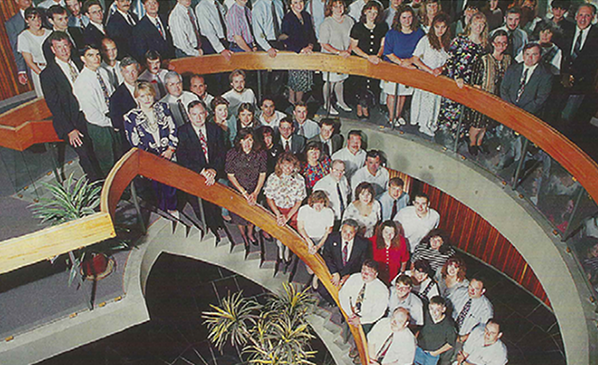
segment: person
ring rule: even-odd
[[[389,173],[387,169],[381,166],[381,156],[380,151],[376,150],[367,151],[365,162],[365,166],[357,170],[351,178],[351,186],[354,190],[361,182],[367,182],[373,185],[374,191],[374,198],[380,195],[387,190],[389,178]]]
[[[330,0],[327,5],[325,14],[326,18],[320,26],[319,40],[323,53],[335,54],[347,59],[351,53],[350,32],[355,22],[350,16],[346,15],[347,11],[344,1],[340,0]],[[337,99],[336,106],[346,112],[350,112],[353,110],[345,103],[344,96],[344,81],[348,78],[347,74],[336,73],[332,72],[323,72],[323,76],[324,84],[323,88],[324,104],[325,110],[332,115],[338,115],[338,111],[332,106],[331,96],[333,89]]]
[[[222,130],[216,124],[207,122],[207,108],[202,101],[196,100],[190,103],[188,107],[190,122],[180,127],[178,131],[179,143],[177,149],[177,162],[183,166],[203,176],[206,180],[206,185],[210,186],[224,177],[224,173],[226,149]],[[218,205],[190,196],[189,201],[197,217],[201,217],[200,203],[203,207],[206,227],[218,237],[218,229],[224,227],[221,209]]]
[[[252,28],[252,14],[250,9],[246,6],[248,0],[235,0],[226,13],[226,18],[227,40],[230,45],[230,50],[233,52],[253,52],[257,51],[257,47]]]
[[[107,176],[116,161],[120,158],[121,150],[121,141],[118,132],[114,127],[109,117],[109,100],[114,90],[106,71],[100,67],[101,63],[100,51],[94,45],[88,45],[84,49],[81,59],[85,66],[74,83],[73,88],[73,92],[78,101],[88,123],[87,129],[90,137],[93,143],[93,148],[103,176]]]
[[[563,55],[561,50],[553,41],[556,37],[556,33],[561,31],[550,22],[545,23],[541,23],[536,27],[538,31],[538,43],[541,48],[541,62],[553,76],[559,76],[560,72]],[[514,59],[518,62],[523,62],[523,54],[521,53]]]
[[[104,38],[101,44],[101,48],[102,60],[101,67],[107,71],[110,81],[115,90],[123,81],[123,76],[120,69],[120,62],[117,58],[119,51],[116,44],[112,39],[108,38]]]
[[[455,254],[455,250],[449,245],[448,237],[441,229],[434,229],[424,237],[413,253],[412,262],[419,260],[426,260],[429,264],[432,272],[436,274],[442,269],[446,261]]]
[[[409,194],[404,191],[404,182],[400,177],[395,177],[390,179],[388,185],[388,189],[381,195],[378,198],[381,208],[381,216],[382,222],[393,218],[398,212],[409,204]]]
[[[483,12],[487,19],[489,31],[492,31],[501,26],[503,21],[503,12],[499,5],[499,0],[487,0],[487,4],[482,8],[482,12]]]
[[[337,151],[342,147],[343,141],[342,135],[334,133],[336,123],[334,119],[328,118],[322,118],[320,122],[319,134],[315,136],[308,140],[308,143],[314,141],[322,143],[323,155],[322,153],[321,158],[325,155],[329,157]]]
[[[297,214],[302,202],[307,197],[304,179],[298,174],[300,164],[298,159],[292,153],[283,153],[278,159],[274,173],[268,176],[264,189],[264,193],[268,205],[276,217],[277,224],[284,227],[287,223],[292,227],[297,230]],[[290,262],[290,249],[277,240],[279,251],[279,259]]]
[[[449,298],[451,294],[459,288],[467,288],[469,285],[469,281],[466,277],[467,266],[461,257],[454,255],[447,260],[442,267],[439,275],[437,275],[437,281],[439,285],[440,292],[443,298]]]
[[[254,134],[251,129],[242,129],[237,132],[235,140],[234,147],[226,153],[225,171],[232,186],[240,192],[250,205],[255,205],[266,180],[267,162],[267,155],[255,141]],[[249,249],[249,243],[258,244],[254,233],[254,225],[237,215],[231,212],[231,216],[232,222],[238,226],[244,242],[245,248]]]
[[[504,100],[517,106],[532,114],[538,114],[550,94],[552,85],[552,76],[540,62],[541,56],[541,47],[536,43],[531,43],[524,46],[523,55],[524,62],[511,65],[507,70],[500,86],[500,95]]]
[[[332,233],[334,222],[334,212],[329,206],[329,200],[327,194],[321,190],[315,190],[309,197],[306,205],[299,208],[297,219],[297,228],[299,233],[307,244],[309,253],[313,255],[320,251],[328,237]]]
[[[328,197],[330,205],[334,212],[335,227],[339,226],[345,209],[349,203],[349,198],[351,191],[347,180],[345,176],[345,163],[341,160],[332,160],[331,169],[329,174],[325,176],[316,183],[313,188],[313,192],[322,191],[326,193]]]
[[[449,22],[448,16],[444,13],[440,13],[433,18],[427,35],[420,40],[415,48],[411,62],[419,69],[429,73],[435,76],[441,75],[449,56],[447,51],[451,41],[450,31],[448,30]],[[438,95],[419,89],[415,89],[413,93],[410,122],[413,125],[419,125],[419,132],[433,138],[437,128],[437,123],[442,97]]]
[[[120,131],[122,141],[126,140],[124,125],[124,116],[130,111],[138,107],[134,93],[138,79],[139,73],[139,64],[134,58],[127,56],[120,63],[119,67],[124,80],[124,82],[118,86],[110,98],[109,109],[109,115],[113,126]]]
[[[79,74],[79,69],[77,64],[71,60],[71,50],[72,44],[67,33],[58,31],[51,34],[48,39],[55,61],[47,66],[40,75],[42,90],[45,96],[45,101],[52,115],[52,121],[54,129],[59,138],[66,141],[75,151],[79,157],[79,163],[90,181],[97,181],[103,177],[93,150],[93,145],[87,130],[87,122],[73,91],[73,85]]]
[[[417,338],[418,342],[414,362],[415,365],[436,365],[439,361],[441,355],[445,354],[449,355],[456,344],[456,333],[454,324],[450,316],[446,315],[447,308],[445,299],[438,295],[431,298],[426,311],[424,311],[424,324],[419,333]]]
[[[332,160],[342,160],[345,164],[345,175],[347,179],[351,179],[351,178],[355,172],[364,166],[367,154],[366,151],[361,148],[363,137],[360,130],[351,130],[347,136],[347,143],[345,147],[340,149],[332,155]]]
[[[306,138],[300,135],[294,134],[295,128],[294,123],[287,117],[280,119],[278,130],[278,134],[279,138],[278,143],[282,150],[286,152],[290,152],[296,155],[302,152],[305,146],[306,142]]]
[[[219,1],[198,1],[195,11],[201,35],[206,38],[208,42],[203,45],[205,49],[205,54],[221,54],[226,60],[230,60],[232,53],[228,48],[229,46],[227,39],[225,19],[227,7]]]
[[[131,11],[131,0],[115,0],[116,6],[116,11],[109,18],[106,24],[106,30],[107,34],[116,44],[119,51],[119,59],[121,59],[127,55],[131,55],[129,44],[131,41],[133,33],[133,29],[137,24],[139,20],[135,14]]]
[[[324,155],[322,159],[322,144],[319,142],[310,142],[305,147],[304,151],[305,157],[301,172],[306,182],[306,186],[309,192],[311,192],[315,184],[326,175],[328,175],[331,169],[331,161],[329,157]]]
[[[285,6],[281,0],[258,0],[253,2],[251,12],[252,16],[251,20],[253,33],[257,44],[261,50],[267,52],[270,57],[276,57],[277,49],[282,48],[280,43],[281,25],[285,12]]]
[[[84,44],[93,44],[97,46],[101,44],[102,39],[107,36],[107,34],[104,25],[104,14],[103,9],[100,3],[96,0],[88,0],[84,2],[83,11],[84,13],[90,20],[89,24],[85,27],[83,37],[84,35]]]
[[[211,121],[221,128],[223,135],[225,145],[227,148],[231,146],[237,133],[237,129],[236,128],[237,124],[235,116],[230,115],[228,110],[229,102],[221,96],[217,96],[212,100],[211,104],[211,108],[213,112]]]
[[[286,50],[302,54],[312,54],[314,46],[317,42],[312,16],[305,10],[305,0],[291,0],[290,11],[284,17],[282,21],[281,38]],[[289,70],[288,84],[289,92],[289,103],[294,105],[298,102],[303,102],[303,97],[305,93],[311,91],[313,84],[313,72],[308,70]],[[309,3],[311,4],[315,1],[321,4],[321,0],[314,0]]]
[[[571,21],[567,15],[570,6],[570,2],[565,0],[553,0],[550,4],[550,12],[542,22],[538,24],[538,27],[545,23],[549,23],[559,30],[554,36],[554,42],[561,50],[565,50],[564,46],[565,36],[575,31],[575,23]],[[536,32],[539,32],[540,28],[536,28]]]
[[[174,45],[167,18],[159,14],[159,0],[142,0],[146,13],[133,28],[132,32],[132,36],[129,41],[129,48],[131,55],[141,63],[145,63],[145,55],[149,50],[157,52],[166,59],[173,59],[175,56]]]
[[[383,18],[388,27],[388,29],[392,28],[392,27],[396,14],[397,11],[404,1],[400,0],[390,0],[388,8],[384,9],[383,14]]]
[[[294,122],[294,129],[296,134],[304,137],[308,140],[318,135],[320,131],[320,128],[318,124],[312,120],[308,118],[308,110],[307,105],[303,102],[297,102],[294,106],[293,112]]]
[[[409,206],[401,209],[394,218],[392,219],[401,223],[405,231],[405,235],[411,251],[413,253],[421,241],[432,229],[437,228],[440,220],[440,216],[437,211],[429,207],[430,203],[427,195],[423,193],[416,193],[413,202],[413,206]]]
[[[489,319],[485,325],[481,324],[473,330],[470,337],[465,343],[462,350],[457,356],[456,364],[459,365],[465,364],[470,365],[504,365],[508,363],[507,348],[504,343],[499,339],[502,337],[502,332],[500,332],[500,324],[494,319]]]
[[[452,317],[456,324],[458,331],[458,342],[464,343],[473,329],[480,324],[486,323],[489,319],[493,317],[493,307],[490,301],[484,295],[486,290],[484,286],[484,279],[480,277],[473,277],[469,283],[468,288],[458,288],[448,298],[451,303],[453,308]]]
[[[517,7],[511,7],[505,12],[504,25],[495,29],[491,35],[496,31],[503,30],[509,35],[509,46],[505,52],[512,57],[514,57],[521,52],[528,41],[528,34],[520,27],[521,17],[522,15],[521,8]]]
[[[270,127],[277,130],[279,123],[282,118],[286,117],[286,114],[276,110],[276,106],[273,97],[269,96],[265,96],[262,100],[260,106],[261,112],[259,118],[258,118],[261,125]]]
[[[406,68],[414,68],[410,61],[416,46],[419,41],[425,34],[423,30],[419,27],[417,18],[414,11],[410,6],[402,5],[398,10],[391,28],[385,36],[383,56],[385,60]],[[381,81],[381,86],[387,95],[386,102],[388,110],[388,124],[395,126],[406,125],[405,119],[401,116],[406,97],[413,94],[413,89],[407,86],[386,81]],[[398,99],[394,97],[397,95]]]
[[[460,17],[451,25],[452,34],[458,35],[463,33],[467,27],[471,22],[473,15],[480,11],[478,3],[474,2],[467,2],[466,6]],[[501,17],[501,25],[503,20]]]
[[[355,22],[355,23],[359,22],[361,17],[363,14],[363,10],[367,5],[367,4],[370,0],[355,0],[349,4],[348,7],[348,14]],[[382,9],[383,7],[382,3],[381,3],[376,0],[373,0],[374,1],[379,2],[378,3]]]
[[[403,274],[399,274],[391,284],[390,294],[388,308],[389,306],[389,313],[393,313],[398,308],[403,308],[407,310],[410,315],[410,324],[413,326],[421,326],[424,324],[423,309],[423,304],[420,298],[412,292],[413,282],[412,278],[410,276]]]
[[[383,52],[384,38],[388,30],[387,24],[383,21],[382,14],[382,7],[376,0],[370,0],[364,6],[357,23],[354,24],[350,34],[352,51],[358,56],[366,59],[374,65],[379,64]],[[356,96],[358,101],[357,108],[357,114],[358,118],[369,118],[369,110],[375,103],[380,94],[379,83],[373,79],[365,77],[356,76],[355,84]],[[364,2],[361,0],[355,0],[361,3]]]
[[[420,25],[422,29],[425,33],[429,33],[433,23],[435,16],[442,12],[442,8],[439,0],[426,0],[420,8],[419,16],[420,18]],[[447,30],[449,25],[447,20]]]
[[[83,29],[87,26],[89,22],[89,18],[82,13],[82,0],[66,0],[66,7],[69,13],[69,17],[68,26],[71,27],[79,28],[82,35]]]
[[[383,317],[387,308],[389,293],[388,289],[384,283],[378,278],[378,267],[377,262],[367,258],[362,264],[360,272],[352,274],[345,282],[340,289],[338,294],[340,306],[347,315],[349,324],[353,326],[357,326],[361,325],[365,334],[368,334],[376,322]]]
[[[237,124],[236,129],[237,131],[243,128],[256,129],[258,128],[257,122],[255,119],[255,114],[254,109],[252,104],[248,103],[241,103],[238,108],[237,117]]]
[[[469,84],[473,75],[474,66],[479,58],[485,53],[485,49],[487,45],[487,35],[488,33],[486,19],[482,13],[476,12],[472,17],[463,34],[457,36],[452,42],[448,50],[449,58],[446,64],[444,74],[448,77],[454,79],[458,87],[463,87],[465,83]],[[447,141],[443,141],[445,145],[450,143],[450,140],[455,138],[460,131],[457,130],[463,107],[458,103],[443,97],[441,104],[440,112],[438,118],[438,125],[445,137],[449,137]],[[442,137],[439,137],[437,132],[434,137],[440,141]]]
[[[139,107],[128,112],[124,117],[124,124],[126,137],[131,146],[150,152],[168,160],[172,160],[178,144],[177,129],[167,104],[160,102],[155,102],[154,90],[149,82],[139,82],[135,88],[134,95]],[[159,209],[166,211],[172,215],[177,217],[176,210],[177,203],[176,196],[176,189],[153,180],[152,185],[156,194]]]
[[[46,66],[46,62],[42,50],[42,45],[52,32],[48,29],[42,28],[42,22],[40,10],[31,7],[25,10],[25,21],[28,27],[18,35],[17,42],[17,51],[20,53],[28,67],[37,97],[43,97],[43,93],[39,75]]]
[[[5,22],[6,33],[12,50],[17,70],[17,79],[20,85],[27,85],[28,79],[27,66],[22,56],[18,51],[17,44],[18,35],[26,29],[27,25],[25,21],[25,10],[32,6],[32,0],[14,0],[17,6],[18,12]]]
[[[62,6],[52,6],[46,11],[46,15],[53,32],[61,31],[69,35],[69,39],[72,45],[71,58],[75,63],[80,63],[80,50],[84,47],[83,36],[74,28],[68,26],[68,13]],[[51,47],[47,37],[42,45],[42,49],[46,63],[47,64],[53,63],[55,58],[52,52]]]
[[[538,16],[538,8],[537,10],[538,0],[519,0],[518,2],[521,10],[522,16],[521,14],[520,28],[525,31],[528,35],[528,37],[535,33],[537,25],[542,21],[542,18]]]
[[[256,130],[259,144],[260,143],[263,149],[267,152],[268,157],[267,166],[267,171],[268,175],[272,174],[275,170],[275,167],[279,157],[283,152],[280,146],[274,143],[274,136],[275,132],[271,127],[262,125]]]
[[[212,95],[207,92],[208,87],[205,80],[205,77],[201,75],[193,74],[190,79],[189,91],[195,94],[204,104],[208,109],[209,113],[213,111],[211,108],[211,103],[214,98]]]
[[[392,311],[389,318],[384,318],[377,323],[368,335],[367,339],[369,356],[369,364],[375,365],[394,364],[412,364],[415,358],[416,346],[416,340],[413,334],[408,327],[410,322],[410,313],[406,308],[398,307]]]
[[[319,38],[320,27],[324,20],[326,16],[325,16],[327,1],[323,0],[308,0],[306,7],[307,12],[311,15],[315,31],[316,39],[320,40]]]
[[[233,115],[237,114],[239,105],[242,103],[250,103],[255,106],[257,104],[257,100],[252,89],[246,87],[246,75],[244,71],[237,69],[232,72],[229,76],[229,80],[231,89],[222,95],[229,103],[229,114]]]
[[[499,94],[504,75],[512,61],[512,57],[505,53],[509,43],[509,37],[505,30],[497,30],[492,35],[489,42],[492,47],[492,52],[484,55],[480,58],[474,67],[471,80],[472,84],[482,90],[495,95]],[[469,139],[468,150],[471,155],[475,156],[480,151],[484,153],[490,152],[483,144],[483,139],[488,128],[496,124],[490,118],[476,111],[467,108],[464,119],[469,126]]]
[[[379,264],[379,276],[382,281],[387,284],[391,282],[396,278],[398,274],[404,272],[407,268],[407,264],[409,260],[409,254],[404,236],[403,237],[402,228],[399,224],[391,220],[384,220],[376,229],[376,234],[369,238],[372,244],[373,259]]]
[[[196,14],[191,7],[191,0],[177,0],[177,3],[170,13],[168,21],[173,40],[173,44],[175,48],[175,54],[176,58],[189,57],[203,56],[202,41]]]
[[[411,271],[405,272],[412,277],[413,283],[412,292],[418,296],[424,303],[429,303],[429,300],[433,297],[439,295],[439,289],[438,285],[431,274],[432,274],[432,270],[428,261],[424,259],[420,259],[416,260],[412,257]]]
[[[42,9],[48,9],[52,6],[54,6],[56,5],[64,7],[65,5],[65,1],[63,0],[44,0],[40,2],[38,6]]]
[[[373,186],[367,182],[361,182],[356,188],[353,202],[348,206],[343,215],[343,220],[350,219],[356,220],[360,225],[360,234],[366,238],[371,238],[374,234],[374,228],[380,220],[380,204],[374,197],[375,192]]]
[[[168,95],[165,85],[166,81],[165,79],[166,75],[169,71],[165,69],[161,68],[161,54],[156,51],[150,50],[145,53],[144,60],[144,64],[146,68],[139,77],[139,80],[143,81],[147,81],[151,83],[154,88],[156,92],[156,99],[160,100]]]
[[[188,109],[191,102],[199,100],[197,96],[189,91],[183,90],[183,83],[182,76],[175,71],[168,71],[164,77],[164,82],[166,87],[167,95],[162,98],[161,102],[168,104],[173,116],[176,125],[179,127],[189,122],[189,118]]]

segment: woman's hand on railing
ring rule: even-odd
[[[465,84],[464,85],[464,80],[461,78],[456,78],[455,81],[457,85],[459,88],[463,88]]]
[[[162,153],[161,156],[162,157],[168,160],[171,160],[174,153],[175,149],[171,147],[170,147]]]
[[[200,173],[200,175],[204,176],[206,180],[206,184],[207,186],[211,186],[215,183],[216,171],[213,169],[203,169]]]
[[[380,59],[377,55],[369,55],[367,58],[369,62],[376,65],[380,63],[381,60]]]

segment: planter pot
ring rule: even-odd
[[[94,254],[87,255],[81,265],[81,273],[84,278],[88,280],[100,280],[106,277],[111,274],[115,267],[115,263],[113,259],[102,253],[92,253]]]

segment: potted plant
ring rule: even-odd
[[[95,213],[100,204],[100,195],[102,187],[101,182],[89,182],[86,176],[74,180],[72,173],[63,183],[56,182],[43,184],[52,195],[47,198],[41,198],[39,202],[30,206],[35,217],[41,219],[41,223],[48,223],[53,226],[81,218]],[[76,278],[79,286],[80,286],[84,278],[96,279],[109,275],[113,268],[115,262],[106,254],[113,251],[128,248],[128,242],[116,239],[110,239],[97,244],[72,251],[68,253],[69,275],[68,285],[70,286]]]
[[[292,284],[284,283],[282,292],[278,295],[269,295],[265,304],[260,304],[254,300],[242,297],[242,291],[231,295],[223,299],[220,306],[211,305],[212,311],[203,312],[202,317],[209,330],[208,339],[221,351],[227,342],[237,349],[240,357],[247,355],[247,361],[251,364],[315,364],[309,360],[317,353],[310,348],[310,341],[314,338],[306,319],[307,315],[313,310],[316,300],[306,291],[299,291]]]

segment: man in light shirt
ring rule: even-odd
[[[273,98],[269,96],[265,96],[262,100],[260,107],[261,111],[262,111],[259,117],[260,124],[266,126],[270,126],[273,130],[277,131],[279,123],[281,119],[286,117],[286,114],[276,110],[276,106]]]
[[[203,54],[202,43],[199,24],[195,13],[191,7],[191,0],[177,0],[177,3],[171,12],[168,20],[175,48],[176,58],[202,56]]]
[[[335,229],[340,223],[344,210],[351,203],[350,199],[351,191],[347,180],[345,176],[345,163],[341,160],[333,160],[330,173],[318,181],[314,186],[313,191],[321,190],[327,193],[330,202],[330,206],[333,210],[335,214]]]
[[[416,339],[408,327],[410,315],[409,311],[405,308],[399,307],[394,310],[389,318],[385,318],[379,321],[368,335],[369,365],[383,365],[387,364],[408,365],[413,364],[416,348]]]
[[[145,57],[145,63],[146,69],[139,77],[139,81],[147,81],[151,83],[154,88],[156,92],[156,100],[160,100],[167,95],[167,92],[165,82],[165,77],[168,72],[168,70],[161,68],[161,57],[160,53],[156,51],[151,50],[146,52]]]
[[[200,0],[195,9],[196,14],[201,33],[209,41],[204,46],[206,54],[221,54],[229,61],[233,53],[228,48],[229,45],[227,39],[225,17],[227,12],[227,8],[217,0]]]
[[[108,38],[104,38],[101,45],[102,61],[101,67],[106,70],[110,78],[110,82],[115,89],[124,81],[123,76],[120,69],[120,63],[117,59],[119,51],[116,44],[112,39]]]
[[[410,248],[410,252],[413,253],[420,242],[432,229],[437,228],[439,224],[440,216],[437,211],[429,207],[429,199],[427,195],[423,193],[417,193],[414,197],[413,206],[409,206],[402,209],[392,219],[402,224],[407,242]]]
[[[389,180],[388,189],[378,198],[382,211],[382,222],[394,218],[398,212],[407,206],[409,202],[409,194],[404,191],[404,182],[400,177],[395,177]]]
[[[362,132],[357,130],[353,130],[348,133],[347,146],[332,154],[332,159],[334,160],[338,159],[344,161],[346,169],[345,175],[349,180],[357,170],[364,166],[367,154],[366,151],[361,148],[362,144]]]
[[[464,345],[463,350],[457,355],[457,365],[505,365],[508,361],[506,345],[499,339],[502,337],[502,332],[500,332],[500,324],[494,319],[489,319],[485,326],[481,324],[473,330],[470,336]]]
[[[295,132],[297,135],[305,137],[308,140],[318,135],[320,131],[320,128],[318,124],[312,120],[308,119],[308,110],[307,105],[303,102],[296,102],[293,113],[294,117],[295,125]]]
[[[210,113],[211,111],[211,103],[214,98],[212,95],[207,92],[207,85],[204,76],[195,74],[190,77],[190,91],[196,95],[204,104]]]
[[[181,76],[175,71],[169,71],[165,77],[165,83],[168,94],[160,101],[168,104],[172,113],[174,121],[177,127],[180,127],[185,124],[190,122],[188,111],[188,107],[191,102],[200,100],[194,93],[183,90],[183,81]]]
[[[246,75],[244,71],[237,69],[232,72],[229,76],[229,80],[231,89],[222,95],[229,103],[229,115],[237,115],[238,107],[243,103],[251,103],[255,108],[257,101],[254,92],[250,89],[245,87],[246,85]]]
[[[375,150],[372,150],[367,153],[364,166],[355,172],[351,179],[351,186],[354,191],[359,184],[363,182],[369,182],[374,188],[376,197],[382,194],[387,189],[389,178],[389,174],[387,169],[381,166],[382,157],[379,151]]]

